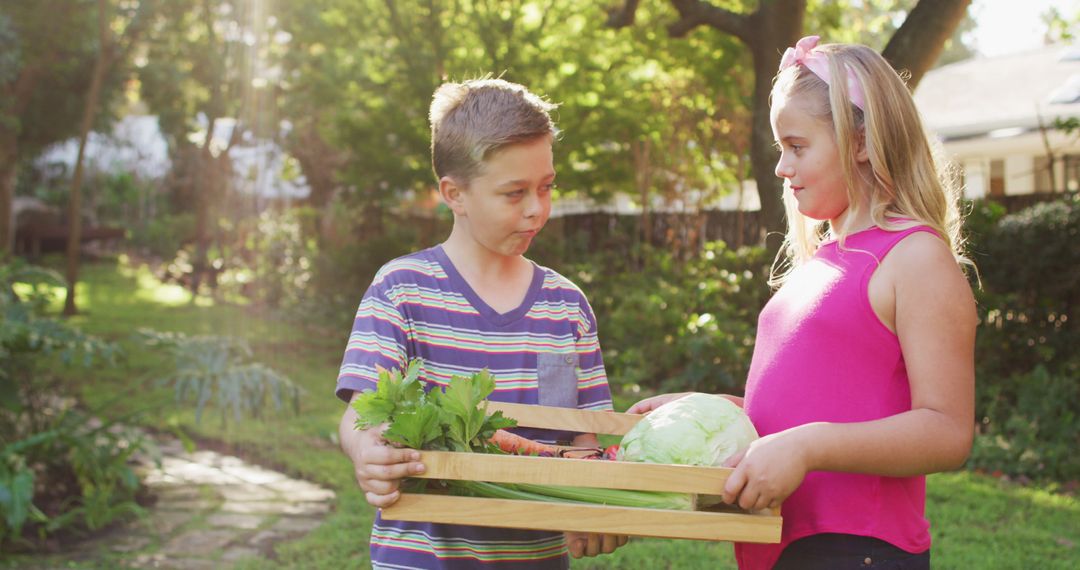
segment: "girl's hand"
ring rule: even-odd
[[[792,432],[779,432],[754,441],[745,452],[730,459],[723,465],[736,468],[726,481],[722,497],[725,502],[747,510],[757,510],[779,507],[781,502],[793,493],[803,481],[809,469],[807,458],[804,452],[806,448]]]
[[[684,392],[680,393],[664,394],[655,396],[639,401],[629,408],[626,413],[631,414],[644,414],[650,412],[663,405],[691,394],[693,392]]]
[[[683,393],[664,394],[645,399],[638,402],[629,408],[626,413],[631,414],[644,414],[650,412],[663,405],[694,393],[692,392],[681,392]],[[743,398],[720,393],[720,396],[736,404],[741,408],[743,407]]]

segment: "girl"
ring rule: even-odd
[[[781,153],[775,173],[784,179],[788,232],[771,281],[780,288],[761,313],[743,407],[763,437],[732,463],[736,468],[725,486],[724,500],[750,510],[783,505],[784,528],[779,545],[735,545],[740,568],[929,568],[930,533],[925,516],[925,474],[961,467],[969,452],[973,435],[975,304],[961,264],[957,190],[937,167],[910,93],[897,73],[874,50],[858,45],[819,45],[812,35],[785,52],[772,92],[771,125]],[[638,403],[629,412],[644,413],[682,395],[661,395]]]

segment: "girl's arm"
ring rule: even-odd
[[[971,289],[946,246],[932,234],[918,232],[904,239],[889,254],[871,281],[871,301],[885,325],[896,329],[910,382],[912,410],[879,420],[857,423],[816,423],[800,426],[762,438],[750,446],[725,486],[724,499],[745,508],[763,508],[776,505],[795,490],[808,472],[817,470],[865,473],[898,477],[918,475],[961,467],[969,454],[974,431],[974,341],[977,316]]]
[[[631,414],[646,414],[666,404],[694,393],[692,392],[682,392],[657,395],[640,401],[634,404],[628,409],[626,413]],[[722,397],[734,403],[742,409],[744,406],[744,398],[726,394],[718,394]]]

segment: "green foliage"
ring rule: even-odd
[[[385,423],[389,424],[383,435],[386,440],[414,449],[430,449],[466,452],[491,450],[493,445],[487,442],[496,430],[516,425],[515,421],[504,417],[501,410],[487,415],[486,399],[495,389],[495,380],[485,369],[468,377],[453,376],[444,391],[436,386],[427,391],[419,377],[423,363],[417,358],[409,363],[403,374],[401,370],[380,370],[376,390],[363,393],[354,400],[352,406],[357,413],[356,429],[368,429]]]
[[[1080,543],[1076,522],[1080,516],[1080,501],[1075,495],[1037,486],[1025,487],[965,472],[928,476],[927,514],[932,523],[935,568],[1075,568],[1080,566],[1080,549],[1067,545]],[[282,415],[268,422],[245,422],[224,433],[211,421],[195,426],[189,418],[182,418],[183,426],[209,438],[223,439],[290,473],[330,487],[338,494],[337,507],[331,510],[318,528],[295,540],[279,541],[270,557],[252,557],[240,562],[238,568],[253,570],[370,568],[367,539],[357,530],[370,528],[375,509],[366,504],[362,490],[357,487],[349,461],[328,438],[335,432],[342,413],[342,403],[327,392],[324,397],[307,399],[299,416]],[[151,320],[188,334],[227,329],[248,332],[257,353],[281,353],[285,343],[291,348],[281,358],[281,367],[310,392],[324,390],[336,371],[345,338],[327,340],[334,334],[305,334],[292,327],[282,327],[278,316],[265,313],[245,313],[237,307],[167,306],[156,304],[143,283],[121,276],[114,267],[93,263],[85,275],[90,302],[85,305],[94,316],[85,326],[102,336],[123,337],[135,323]],[[690,569],[735,569],[730,543],[635,538],[611,555],[571,561],[574,570],[607,568],[623,570],[667,568]],[[64,374],[89,399],[117,393],[127,405],[143,402],[148,395],[143,378],[130,373],[86,374],[76,368]],[[82,552],[68,551],[56,557],[33,556],[30,560],[0,553],[0,567],[101,567],[103,558],[87,560]],[[157,370],[168,366],[172,355],[149,346],[131,345],[127,351],[129,360]],[[152,425],[165,426],[167,413],[142,417]],[[139,565],[140,552],[123,556],[127,564]]]
[[[15,133],[22,156],[29,156],[49,145],[77,134],[83,109],[83,96],[87,91],[97,51],[97,28],[96,7],[92,2],[67,2],[63,11],[52,10],[37,2],[5,2],[0,10],[0,34],[4,55],[0,57],[0,76],[6,79],[0,86],[0,127],[5,131]],[[102,108],[106,109],[119,92],[119,75],[114,73],[107,77],[101,94]],[[20,77],[35,76],[17,89],[13,88]],[[112,120],[109,112],[99,114],[100,123]]]
[[[229,267],[219,280],[221,286],[227,289],[234,286],[249,299],[258,304],[275,308],[292,309],[312,293],[308,285],[312,278],[317,250],[314,225],[315,212],[307,208],[292,208],[281,212],[267,209],[250,223],[241,223],[237,230],[237,246],[230,249],[236,254],[228,256]]]
[[[172,385],[178,402],[185,402],[189,397],[195,401],[197,422],[206,408],[210,404],[219,407],[224,421],[226,412],[231,410],[236,421],[244,415],[261,417],[268,398],[276,411],[283,409],[288,401],[294,412],[298,411],[301,391],[285,376],[259,363],[249,362],[252,352],[246,341],[237,338],[206,335],[193,337],[169,333],[159,333],[143,330],[148,345],[166,347],[174,357],[175,373],[160,380],[162,384]]]
[[[44,423],[36,432],[6,441],[0,451],[0,511],[4,515],[0,525],[0,541],[23,542],[23,525],[30,523],[40,539],[70,528],[96,530],[115,520],[143,512],[135,501],[140,482],[131,465],[132,456],[138,452],[153,451],[152,444],[137,432],[111,421],[102,423],[94,415],[62,403],[26,411],[44,415]]]
[[[639,252],[641,267],[634,267],[633,256],[594,254],[583,261],[558,269],[577,283],[587,294],[596,313],[608,376],[614,392],[632,394],[642,391],[695,391],[742,394],[753,346],[757,315],[771,293],[767,285],[768,261],[763,248],[730,249],[722,242],[708,243],[700,256],[680,262],[664,250],[645,248]]]
[[[1080,477],[1080,459],[1075,452],[1080,446],[1080,391],[1080,358],[1073,358],[1068,364],[1060,367],[1058,372],[1051,374],[1044,365],[1038,365],[1031,373],[1014,375],[999,379],[982,389],[982,399],[987,407],[981,411],[987,420],[975,443],[970,466],[988,471],[1000,471],[1013,476],[1064,481]]]
[[[1076,380],[1080,364],[1075,354],[1080,338],[1076,323],[1080,297],[1080,251],[1075,247],[1080,235],[1080,201],[1075,197],[1039,204],[1005,217],[999,211],[977,205],[969,221],[972,237],[971,249],[981,274],[982,289],[977,291],[981,324],[978,331],[976,354],[977,399],[976,410],[981,429],[969,463],[980,468],[1028,478],[1074,479],[1080,476],[1080,464],[1075,459],[1080,421],[1076,414],[1080,401]]]
[[[274,410],[283,410],[287,403],[294,413],[299,413],[302,390],[283,374],[263,364],[252,361],[252,350],[246,341],[240,338],[206,335],[189,337],[178,333],[160,333],[143,328],[140,332],[148,346],[165,348],[172,354],[175,366],[174,372],[158,381],[163,385],[172,385],[177,403],[194,400],[196,421],[200,421],[203,413],[208,406],[216,406],[220,411],[223,424],[227,419],[227,412],[231,411],[234,420],[239,421],[245,416],[261,418],[267,406],[272,405]]]
[[[0,372],[0,400],[9,403],[20,385],[27,386],[34,381],[36,360],[39,355],[57,355],[67,365],[81,356],[83,365],[88,367],[95,358],[113,359],[116,347],[86,335],[58,320],[43,315],[51,299],[52,287],[64,286],[64,279],[54,271],[29,265],[18,259],[10,263],[0,264]]]
[[[425,239],[417,230],[415,222],[410,223],[407,219],[387,215],[380,220],[382,231],[361,239],[348,225],[349,233],[338,242],[327,242],[322,245],[313,261],[311,281],[306,292],[299,293],[298,303],[292,309],[293,313],[302,314],[305,318],[344,330],[348,330],[354,317],[356,308],[379,268],[390,260],[433,245],[446,235]],[[344,212],[357,212],[345,207]]]
[[[194,215],[190,213],[173,214],[163,213],[149,220],[143,225],[132,228],[130,245],[145,254],[161,259],[167,260],[174,259],[185,243],[190,241],[195,231],[195,222]]]
[[[119,517],[139,511],[134,499],[139,483],[129,463],[133,454],[147,447],[141,437],[112,422],[101,422],[94,415],[75,408],[70,400],[60,397],[64,390],[39,372],[39,360],[45,355],[58,355],[64,363],[80,363],[84,368],[98,360],[111,364],[116,348],[44,314],[54,286],[63,286],[63,279],[54,272],[17,261],[0,266],[0,443],[0,543],[24,542],[24,532],[30,524],[40,539],[66,528],[98,529]]]
[[[643,25],[617,30],[608,27],[606,7],[598,3],[569,1],[496,3],[473,1],[402,2],[321,0],[282,5],[282,23],[292,39],[282,61],[291,83],[285,99],[287,114],[313,127],[334,148],[350,154],[339,178],[355,200],[388,206],[411,192],[426,192],[431,186],[429,125],[426,117],[433,90],[444,80],[458,81],[489,74],[522,83],[560,105],[556,117],[563,133],[555,153],[562,191],[604,198],[634,185],[638,169],[656,171],[648,190],[669,195],[681,187],[712,194],[734,178],[749,135],[741,127],[749,108],[750,72],[744,48],[731,36],[703,33],[675,39]],[[643,18],[672,19],[675,12],[668,2],[651,2],[638,8]],[[652,153],[635,155],[632,145],[650,146]]]

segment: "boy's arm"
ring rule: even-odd
[[[358,308],[337,381],[336,395],[351,405],[346,406],[339,425],[339,439],[343,451],[353,463],[356,481],[365,494],[366,501],[377,507],[387,507],[399,498],[398,488],[401,478],[424,471],[417,451],[390,447],[381,437],[384,426],[363,430],[355,429],[357,415],[351,404],[360,392],[375,389],[380,369],[403,368],[407,359],[406,346],[408,321],[387,294],[386,282],[378,277],[365,294]]]
[[[398,489],[402,478],[424,472],[424,465],[419,462],[420,455],[416,450],[395,448],[386,444],[381,435],[382,427],[359,430],[355,429],[357,414],[350,404],[346,408],[339,425],[339,437],[342,449],[353,463],[356,481],[365,494],[367,502],[376,507],[387,507],[393,504],[400,496]],[[360,393],[354,392],[350,401],[356,397]]]

